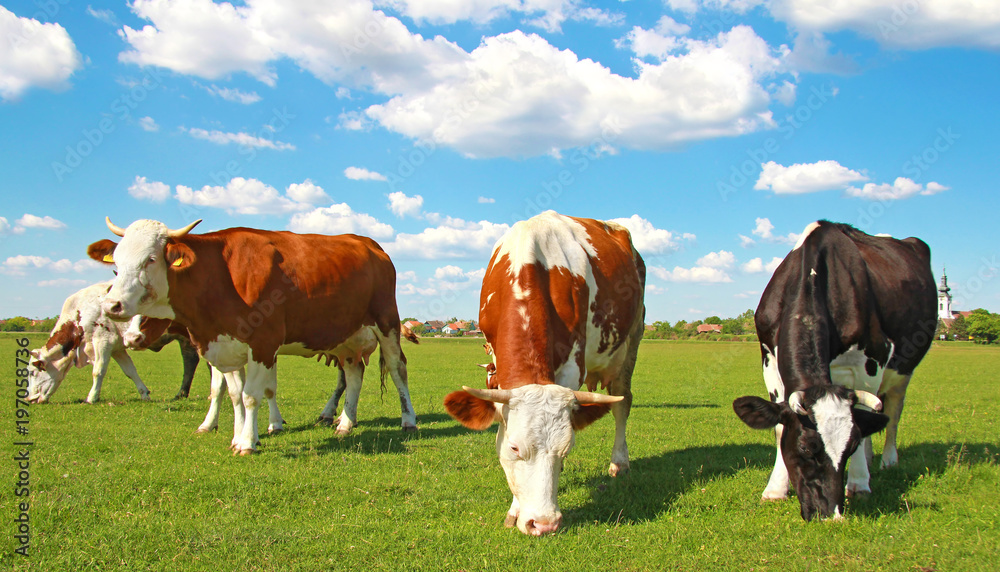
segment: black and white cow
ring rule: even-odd
[[[778,267],[763,294],[754,318],[761,346],[764,379],[771,401],[754,396],[739,397],[733,404],[735,412],[748,426],[759,429],[775,427],[778,451],[774,469],[762,496],[765,500],[786,498],[791,480],[800,501],[802,518],[809,521],[815,516],[841,518],[846,494],[870,492],[868,463],[871,456],[871,435],[887,427],[882,467],[897,464],[896,434],[911,373],[929,349],[936,326],[936,295],[928,245],[914,237],[898,240],[883,236],[870,236],[848,225],[821,221],[808,225],[794,248]],[[845,488],[844,475],[848,459],[852,459]]]

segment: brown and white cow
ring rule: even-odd
[[[242,397],[247,418],[235,449],[244,455],[253,452],[258,442],[257,411],[262,398],[276,394],[276,355],[329,356],[345,369],[348,387],[346,401],[337,432],[345,435],[356,423],[358,398],[368,358],[379,345],[382,376],[391,375],[399,394],[403,430],[416,430],[416,421],[408,389],[405,357],[400,347],[400,325],[395,297],[395,269],[387,254],[371,239],[354,235],[309,235],[244,228],[227,229],[200,235],[187,234],[200,220],[176,231],[157,221],[139,220],[123,229],[106,220],[109,230],[123,238],[119,244],[105,239],[89,246],[90,257],[117,266],[118,274],[102,306],[110,318],[124,321],[138,314],[173,320],[187,328],[200,354],[220,371],[231,372],[247,367]]]
[[[123,333],[128,325],[110,320],[101,310],[102,297],[111,289],[112,282],[102,282],[82,289],[71,295],[65,300],[59,318],[44,347],[31,351],[31,362],[29,366],[29,402],[43,403],[49,400],[73,366],[82,367],[92,363],[93,385],[86,399],[86,403],[96,403],[100,398],[101,387],[111,358],[115,360],[124,372],[134,383],[141,399],[149,400],[149,390],[142,381],[123,343]]]
[[[616,421],[616,432],[609,472],[613,477],[629,469],[625,429],[632,401],[631,378],[643,330],[645,266],[626,229],[614,223],[565,216],[549,211],[514,225],[496,244],[482,284],[480,326],[492,351],[494,371],[488,372],[490,389],[465,389],[448,395],[444,403],[449,413],[467,427],[483,430],[498,420],[497,452],[514,499],[504,523],[528,534],[539,535],[556,531],[562,522],[557,499],[558,481],[563,461],[574,444],[574,433],[612,410]],[[610,395],[591,393],[599,387],[607,389]],[[584,383],[590,391],[577,391]]]

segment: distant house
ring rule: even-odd
[[[415,320],[409,320],[403,323],[403,325],[411,329],[412,329],[417,326],[423,325],[423,323],[419,321]]]
[[[448,324],[441,328],[441,333],[446,334],[453,334],[461,332],[462,328],[462,322],[453,322],[455,323]]]
[[[481,330],[477,329],[473,329],[465,331],[464,334],[466,336],[481,336],[482,334]]]
[[[715,333],[722,333],[722,324],[702,324],[697,327],[697,334],[714,332]]]
[[[440,333],[443,327],[445,327],[445,323],[437,320],[431,321],[426,321],[422,324],[425,326],[425,333]]]

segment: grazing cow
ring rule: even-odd
[[[119,244],[106,239],[92,244],[87,251],[93,259],[117,266],[118,274],[102,306],[111,319],[126,320],[137,314],[170,319],[186,327],[201,356],[224,373],[247,367],[242,397],[247,417],[235,450],[243,455],[254,451],[258,442],[257,412],[261,399],[276,394],[276,355],[327,356],[345,369],[348,393],[337,431],[346,435],[356,424],[358,398],[368,357],[380,346],[381,376],[391,375],[399,394],[403,430],[416,430],[416,420],[408,389],[405,357],[400,346],[400,326],[395,298],[395,269],[388,256],[373,240],[355,235],[308,235],[243,228],[228,229],[201,235],[187,234],[200,220],[176,231],[157,221],[138,220],[124,230],[106,219],[109,230],[123,238]]]
[[[536,536],[557,530],[562,520],[556,496],[562,463],[574,443],[574,431],[582,429],[612,409],[617,425],[609,472],[613,477],[629,469],[625,430],[632,399],[631,378],[643,330],[645,266],[625,227],[609,222],[569,217],[549,211],[515,225],[495,246],[481,289],[480,327],[489,344],[495,369],[488,371],[488,385],[497,389],[468,389],[449,394],[444,401],[447,411],[465,426],[479,430],[499,421],[496,449],[514,499],[504,524]],[[591,393],[599,386],[608,390],[609,395]],[[590,391],[575,391],[585,384]]]
[[[92,363],[93,384],[86,400],[87,404],[99,401],[102,384],[111,358],[117,362],[123,371],[135,384],[141,399],[149,400],[149,391],[140,378],[134,364],[126,351],[121,335],[128,325],[111,321],[101,310],[101,300],[111,287],[112,282],[104,282],[89,286],[71,295],[65,300],[59,318],[44,347],[31,351],[32,360],[29,366],[29,401],[39,403],[47,402],[58,388],[72,366],[81,367]]]
[[[848,225],[819,221],[808,226],[790,254],[780,264],[763,294],[754,317],[762,353],[763,374],[770,401],[752,395],[734,400],[734,411],[748,426],[759,429],[775,427],[777,443],[776,463],[762,498],[766,499],[786,498],[790,479],[800,500],[802,518],[808,521],[815,516],[842,518],[845,499],[844,471],[849,457],[851,461],[846,484],[846,494],[870,492],[868,463],[871,455],[871,435],[888,426],[881,466],[897,464],[896,433],[911,373],[929,349],[936,325],[936,295],[928,245],[916,238],[872,237]],[[878,413],[884,400],[886,414]]]

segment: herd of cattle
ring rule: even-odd
[[[89,257],[116,267],[116,279],[85,288],[68,298],[47,344],[31,353],[30,400],[47,402],[72,366],[93,365],[93,385],[86,401],[97,402],[110,358],[116,360],[145,401],[150,397],[125,349],[158,349],[176,339],[184,357],[184,380],[177,396],[186,396],[200,355],[212,368],[211,406],[199,432],[217,428],[220,402],[227,389],[235,412],[231,449],[240,454],[252,453],[258,445],[258,407],[268,399],[270,432],[281,430],[283,422],[276,401],[278,355],[314,356],[338,367],[338,384],[320,416],[346,435],[357,424],[357,408],[364,370],[377,346],[382,379],[389,375],[398,391],[403,431],[417,430],[400,337],[418,341],[400,322],[395,296],[396,271],[387,254],[371,239],[354,235],[324,236],[235,228],[198,235],[189,233],[200,220],[176,231],[157,221],[140,220],[123,229],[105,220],[120,242],[101,240],[88,246]],[[749,427],[776,429],[776,463],[762,498],[783,499],[794,485],[803,518],[842,518],[846,494],[869,492],[870,435],[886,429],[882,466],[897,463],[895,439],[908,381],[930,346],[936,323],[936,298],[928,246],[918,239],[871,236],[846,225],[822,221],[810,224],[773,275],[755,313],[768,399],[748,395],[734,400],[733,410]],[[496,243],[481,287],[480,324],[491,359],[484,388],[465,387],[444,397],[445,409],[464,426],[481,431],[499,422],[496,449],[513,497],[505,524],[536,536],[556,531],[562,523],[556,495],[562,464],[574,443],[574,433],[612,411],[616,430],[608,474],[616,476],[630,470],[625,430],[632,403],[631,379],[644,327],[645,265],[625,228],[612,222],[564,216],[550,211],[516,224]],[[341,414],[335,418],[341,396],[346,398]]]

